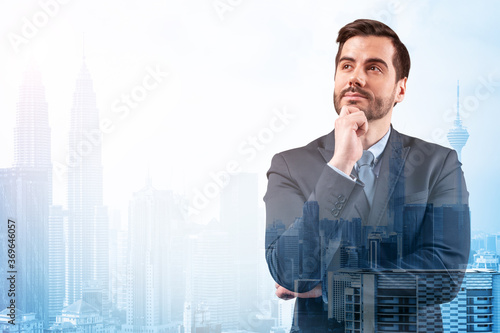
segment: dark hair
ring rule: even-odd
[[[395,52],[392,61],[396,71],[396,82],[403,78],[408,77],[410,68],[410,57],[407,49],[403,43],[400,40],[397,34],[389,27],[383,23],[375,20],[365,19],[358,19],[346,25],[340,29],[336,42],[339,43],[339,46],[335,61],[335,70],[336,70],[344,44],[349,39],[356,36],[378,36],[390,38],[395,49]]]

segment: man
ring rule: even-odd
[[[265,196],[267,225],[266,236],[266,258],[271,274],[276,282],[276,295],[284,300],[297,297],[292,331],[311,332],[344,332],[345,326],[356,325],[364,332],[382,330],[384,321],[394,331],[423,331],[422,327],[434,324],[432,331],[442,331],[439,304],[452,300],[458,291],[468,258],[470,225],[467,192],[460,163],[455,151],[398,133],[391,125],[393,107],[404,100],[410,64],[408,51],[395,32],[383,23],[371,20],[357,20],[341,28],[337,40],[339,47],[336,59],[334,105],[338,116],[334,131],[302,147],[274,155],[268,175],[268,188]],[[394,296],[391,300],[414,297],[410,302],[418,311],[405,317],[404,306],[383,308],[377,307],[385,301],[383,291]],[[362,291],[361,307],[352,310],[345,304],[358,289]],[[414,293],[402,287],[403,283],[414,283]],[[422,294],[427,295],[425,300],[415,298]],[[391,316],[385,316],[379,311],[387,311]],[[377,281],[370,284],[363,281]]]

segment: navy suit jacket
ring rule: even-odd
[[[414,277],[418,271],[436,271],[452,291],[445,296],[436,289],[429,294],[435,295],[425,306],[432,307],[439,316],[428,319],[440,323],[440,314],[438,304],[449,301],[456,295],[462,279],[452,272],[465,271],[469,255],[470,233],[470,222],[468,204],[468,195],[460,163],[454,150],[404,135],[392,129],[388,142],[380,160],[380,172],[376,182],[375,194],[371,206],[367,201],[361,180],[353,181],[340,174],[327,165],[334,153],[335,140],[333,131],[303,147],[286,151],[275,155],[268,173],[268,187],[264,199],[266,206],[266,258],[271,275],[278,284],[290,290],[301,292],[309,291],[321,282],[324,296],[316,299],[297,299],[295,311],[294,328],[303,331],[343,331],[343,321],[333,317],[332,290],[328,286],[328,275],[348,267],[369,270],[401,270]],[[395,243],[384,243],[376,257],[368,249],[368,234],[395,239]],[[347,246],[360,249],[355,259],[344,254]]]

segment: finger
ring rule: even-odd
[[[286,300],[291,299],[296,297],[295,293],[292,292],[280,286],[276,291],[275,293],[278,298]]]
[[[342,106],[339,116],[339,117],[343,117],[349,114],[347,105],[343,105],[345,106]]]
[[[295,296],[288,294],[280,294],[276,293],[276,296],[281,299],[286,300],[294,299],[295,297]]]
[[[277,290],[280,286],[278,283],[275,283],[275,287]]]
[[[316,298],[322,296],[322,287],[321,283],[318,285],[313,289],[307,292],[298,294],[297,297],[304,298]]]
[[[343,107],[342,105],[341,111],[339,115],[340,117],[349,115],[350,114],[355,113],[360,111],[361,110],[356,107],[352,106],[344,105]]]
[[[363,117],[357,122],[358,128],[356,131],[356,135],[359,137],[365,134],[368,130],[368,122],[363,112]]]
[[[356,130],[360,127],[363,127],[363,123],[367,122],[366,116],[365,115],[363,111],[359,111],[359,110],[352,112],[351,113],[352,110],[348,111],[342,111],[344,112],[344,116],[340,117],[337,118],[335,122],[336,127],[344,129],[349,129]]]
[[[365,114],[361,111],[357,112],[355,112],[348,115],[347,118],[348,119],[352,122],[353,130],[357,132],[356,133],[358,137],[364,135],[368,130],[368,122]]]

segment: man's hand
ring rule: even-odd
[[[361,158],[363,151],[363,146],[360,137],[364,135],[368,130],[368,122],[364,112],[355,107],[346,105],[341,108],[340,116],[335,120],[335,150],[334,155],[330,161],[329,164],[337,168],[342,171],[347,175],[351,174],[352,169],[357,161]]]
[[[296,297],[303,298],[316,298],[321,296],[322,294],[322,287],[321,283],[319,284],[313,289],[307,292],[303,293],[298,293],[290,291],[276,283],[275,285],[276,289],[275,295],[281,299],[287,300],[292,299]]]

